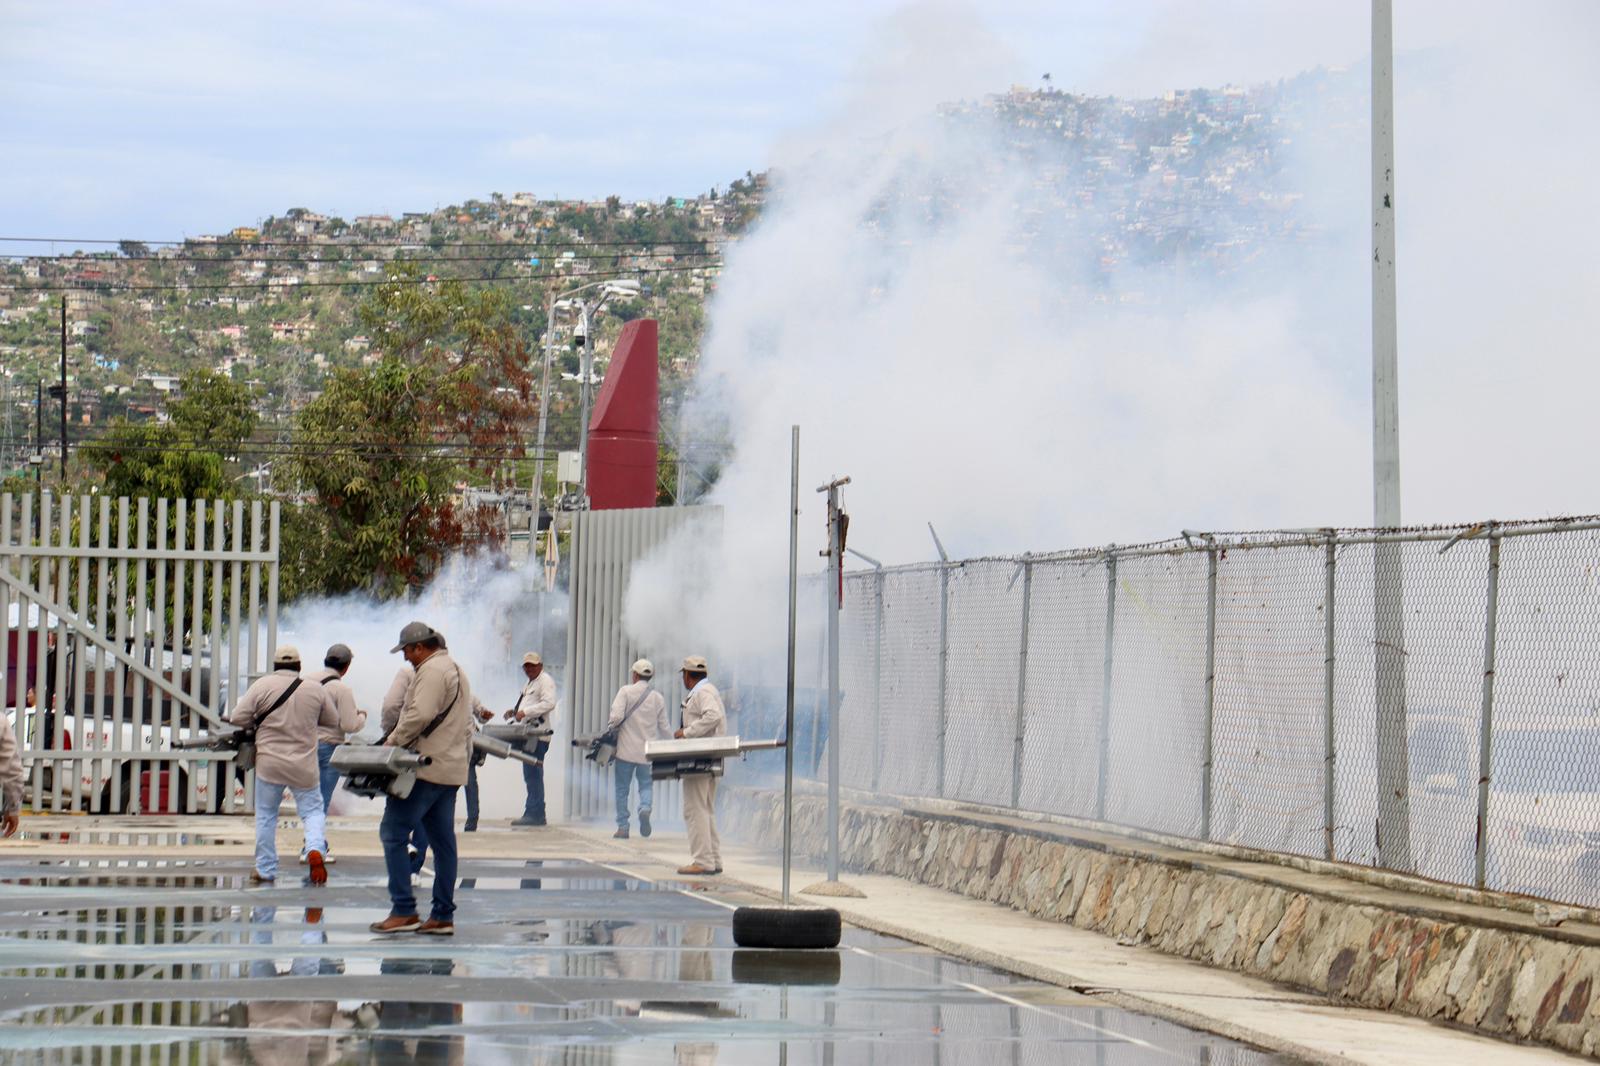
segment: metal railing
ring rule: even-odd
[[[1393,530],[1347,530],[1198,534],[1155,544],[851,571],[843,604],[841,754],[843,785],[893,795],[943,798],[1081,818],[1210,841],[1404,870],[1451,882],[1600,906],[1600,518]],[[1383,717],[1378,664],[1400,664],[1404,717]],[[801,671],[823,664],[820,648],[801,648]]]

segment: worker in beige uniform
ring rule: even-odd
[[[691,854],[691,863],[679,869],[679,875],[704,876],[722,873],[720,842],[715,826],[716,777],[710,774],[683,777],[683,804]],[[679,739],[725,736],[726,719],[725,710],[718,690],[707,680],[708,664],[704,656],[689,656],[683,660],[681,673],[683,685],[688,694],[682,704],[682,725],[673,735]]]
[[[614,766],[617,829],[613,837],[621,839],[629,838],[630,822],[629,802],[631,785],[637,780],[639,800],[639,822],[641,835],[648,838],[652,833],[653,784],[650,765],[645,755],[645,746],[651,739],[665,739],[672,735],[666,702],[659,692],[652,690],[653,666],[649,660],[639,659],[632,664],[629,684],[620,688],[611,705],[607,728],[618,730]]]
[[[395,725],[383,743],[410,749],[433,760],[417,770],[417,779],[408,797],[388,796],[380,830],[388,876],[391,914],[370,928],[379,933],[415,932],[436,935],[452,935],[457,857],[454,820],[456,793],[466,783],[474,702],[468,678],[444,648],[443,638],[424,622],[407,623],[393,651],[402,652],[416,672]],[[433,852],[435,873],[430,918],[422,922],[417,911],[407,847],[417,827],[421,827]]]
[[[274,883],[278,864],[276,836],[278,814],[285,790],[292,794],[303,828],[310,884],[325,884],[325,814],[320,793],[317,748],[319,727],[337,727],[340,716],[332,695],[323,685],[303,683],[299,651],[291,646],[281,646],[273,656],[273,672],[258,679],[244,692],[227,720],[236,727],[255,730],[255,769],[256,849],[252,883]]]
[[[533,722],[537,729],[553,727],[557,701],[556,687],[553,680],[544,670],[541,655],[536,652],[528,652],[523,656],[522,669],[526,680],[515,706],[504,715],[509,720]],[[537,827],[547,825],[547,815],[542,761],[549,749],[549,738],[542,738],[533,743],[525,743],[524,750],[540,761],[537,765],[522,764],[526,793],[525,809],[522,816],[511,823],[515,826]]]
[[[24,782],[24,769],[20,756],[20,749],[9,717],[0,708],[0,837],[11,837],[19,828]],[[0,689],[3,689],[4,674],[0,674]]]
[[[331,813],[331,799],[341,775],[331,764],[332,752],[345,743],[347,736],[365,728],[367,712],[357,707],[353,689],[343,680],[353,661],[353,652],[346,644],[336,643],[327,650],[324,660],[324,668],[311,676],[310,680],[324,686],[333,697],[339,712],[339,726],[319,728],[318,753],[320,788],[325,816]],[[325,863],[333,863],[334,856],[329,851],[324,854]],[[303,852],[300,859],[302,865],[308,860]]]

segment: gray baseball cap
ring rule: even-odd
[[[350,647],[342,643],[336,643],[328,648],[324,658],[325,663],[336,663],[342,665],[349,665],[353,659],[353,653]]]
[[[421,621],[412,621],[404,626],[400,632],[397,644],[391,649],[391,653],[402,651],[407,645],[421,643],[439,635],[434,629]]]

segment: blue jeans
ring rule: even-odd
[[[341,775],[340,771],[330,765],[331,755],[338,745],[318,740],[318,760],[320,775],[320,788],[325,814],[330,808],[332,795],[336,788]]]
[[[264,878],[275,878],[278,866],[276,839],[278,814],[285,790],[293,796],[297,812],[303,826],[305,850],[326,851],[325,818],[319,789],[315,786],[301,789],[266,781],[258,776],[255,787],[256,831],[255,863],[257,872]]]
[[[542,740],[529,752],[542,761],[540,765],[535,766],[522,763],[522,770],[527,791],[527,796],[523,817],[535,820],[542,821],[546,819],[546,808],[544,782],[544,771],[542,763],[549,749],[549,740]]]
[[[406,799],[388,797],[379,835],[383,846],[393,916],[410,916],[418,913],[411,882],[412,866],[405,849],[419,828],[426,833],[426,845],[433,849],[435,875],[433,885],[431,919],[450,923],[455,912],[454,893],[457,871],[457,853],[454,823],[456,795],[460,787],[418,780]]]
[[[649,812],[652,808],[653,786],[650,763],[641,764],[615,759],[614,767],[617,826],[625,829],[629,826],[630,818],[629,801],[630,785],[634,780],[638,781],[639,808],[641,813]]]

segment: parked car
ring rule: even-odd
[[[138,810],[202,814],[222,809],[221,788],[225,781],[242,803],[242,784],[231,771],[231,763],[204,760],[175,761],[166,756],[172,739],[205,732],[208,723],[169,691],[93,645],[82,649],[82,695],[78,692],[79,652],[68,644],[65,688],[58,691],[53,674],[39,670],[36,655],[29,664],[30,686],[7,682],[6,695],[15,701],[18,733],[27,748],[71,749],[81,745],[83,761],[47,759],[40,775],[44,806],[54,806],[59,768],[62,804],[70,809],[122,813]],[[157,658],[153,645],[145,645],[142,658],[165,682],[209,704],[211,673],[208,655],[168,649]],[[227,706],[226,681],[219,678],[215,706]],[[26,781],[27,799],[31,804],[34,776],[31,766]],[[129,753],[151,751],[153,760]],[[190,799],[190,776],[194,777],[194,797]],[[117,753],[95,759],[93,752]],[[79,701],[84,711],[80,734]],[[214,764],[222,769],[214,776],[210,771]]]
[[[1538,716],[1503,714],[1493,724],[1488,805],[1487,883],[1490,888],[1564,900],[1600,901],[1600,715],[1580,712]],[[1476,715],[1423,712],[1409,718],[1409,758],[1412,772],[1411,817],[1413,845],[1446,832],[1449,838],[1442,860],[1454,866],[1447,875],[1463,880],[1471,879],[1476,841],[1479,774],[1479,723]]]

